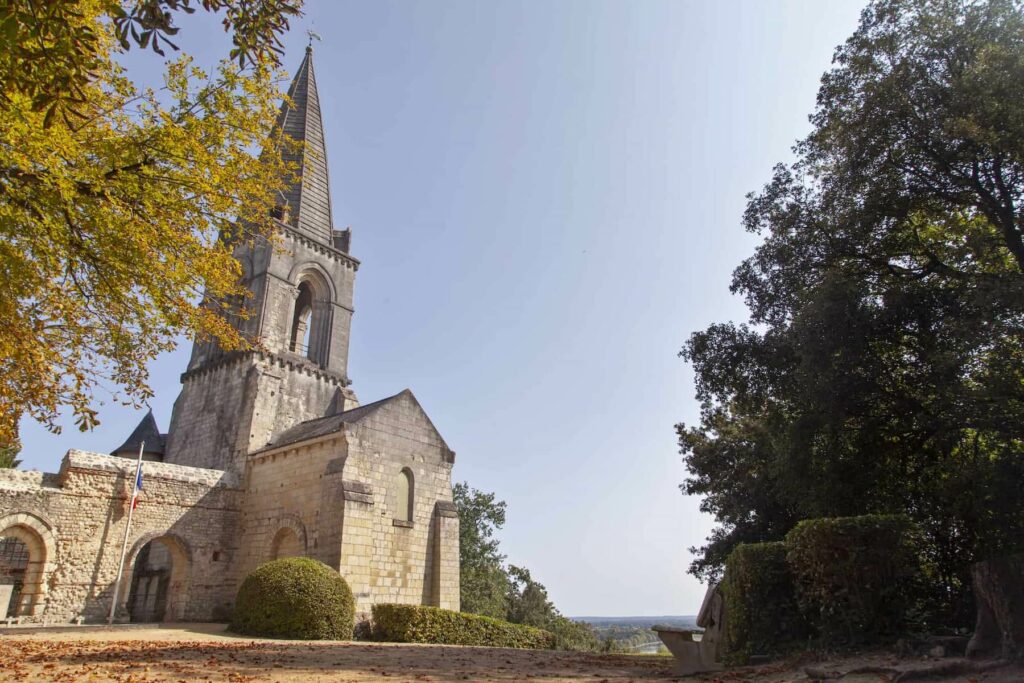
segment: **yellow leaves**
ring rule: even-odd
[[[243,300],[247,291],[240,281],[241,267],[220,234],[236,229],[245,239],[267,239],[271,229],[270,212],[277,192],[284,186],[286,170],[276,149],[253,155],[268,139],[276,114],[275,74],[263,67],[245,72],[225,63],[213,76],[193,67],[185,57],[167,65],[166,106],[152,93],[138,93],[112,61],[107,40],[97,56],[96,78],[84,88],[83,120],[74,127],[61,124],[44,127],[45,112],[34,111],[28,96],[6,91],[8,108],[0,108],[0,443],[16,439],[18,418],[25,412],[55,430],[59,408],[69,405],[80,428],[92,428],[97,418],[91,403],[96,388],[119,389],[118,399],[138,404],[152,394],[146,384],[146,364],[182,334],[219,340],[226,349],[245,348],[249,341],[217,312],[219,301]],[[94,3],[86,3],[95,31],[106,34]]]

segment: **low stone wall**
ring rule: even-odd
[[[31,621],[70,622],[80,615],[89,623],[105,620],[109,611],[126,527],[136,462],[119,457],[73,450],[67,453],[57,474],[0,469],[0,534],[19,538],[29,549],[29,566],[26,570],[22,613]],[[143,488],[133,517],[119,603],[127,603],[135,559],[144,545],[157,539],[169,547],[175,564],[168,589],[167,620],[221,620],[228,614],[237,588],[230,565],[237,552],[239,512],[243,495],[241,479],[234,473],[147,461],[143,467]]]

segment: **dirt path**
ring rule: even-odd
[[[808,682],[802,666],[778,665],[727,670],[718,674],[684,679],[671,675],[671,658],[646,655],[600,655],[491,648],[308,641],[256,640],[226,635],[222,625],[198,624],[151,628],[88,629],[29,633],[6,631],[0,637],[0,681],[116,681],[136,683],[201,681],[243,683],[254,681],[314,682],[510,681],[620,683],[631,681],[677,681],[787,683]],[[981,683],[1018,683],[1024,679],[1024,671],[1019,670],[968,676],[954,676],[933,680]],[[892,666],[896,662],[888,655],[831,661],[818,665],[825,670],[849,670],[857,666]],[[876,673],[844,677],[837,683],[877,683],[892,679]]]
[[[670,680],[671,659],[651,656],[602,656],[490,648],[298,641],[255,640],[223,635],[223,626],[205,625],[175,627],[3,635],[0,639],[0,681],[118,681],[140,683],[155,681],[301,681],[310,683],[322,681],[586,681]]]

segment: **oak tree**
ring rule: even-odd
[[[987,553],[1012,551],[1024,544],[1024,313],[1024,208],[1024,8],[1018,0],[875,0],[864,10],[858,30],[836,53],[833,69],[823,76],[811,134],[796,146],[797,162],[779,166],[761,193],[750,196],[744,224],[765,240],[735,271],[731,289],[745,297],[752,315],[748,324],[719,323],[693,335],[680,354],[694,365],[702,410],[699,424],[676,427],[690,476],[682,487],[720,522],[690,568],[697,576],[714,577],[736,543],[779,539],[802,518],[885,512],[907,512],[921,525],[937,608],[948,617],[970,621],[969,563]]]

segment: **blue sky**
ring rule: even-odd
[[[324,36],[315,47],[315,66],[324,115],[336,227],[353,226],[353,253],[360,261],[349,374],[363,403],[411,388],[457,453],[454,477],[508,502],[508,521],[500,536],[510,562],[530,568],[563,613],[571,615],[694,614],[705,589],[686,573],[690,546],[701,544],[713,522],[677,489],[685,476],[672,425],[697,420],[691,371],[676,355],[690,333],[716,321],[745,319],[745,307],[727,291],[731,272],[758,242],[740,224],[745,194],[767,182],[773,163],[790,159],[792,142],[807,133],[819,77],[829,66],[833,49],[853,31],[862,2],[858,0],[745,1],[727,2],[559,0],[548,2],[309,0],[305,16],[286,38],[285,67],[292,72],[301,61],[307,27]],[[119,445],[142,415],[107,402],[100,410],[101,427],[81,435],[69,419],[58,437],[27,421],[22,426],[24,467],[54,471],[69,447],[107,452]],[[186,344],[152,363],[153,411],[165,430],[190,348]],[[229,49],[216,19],[199,15],[184,23],[180,43],[209,66]],[[159,77],[159,59],[133,53],[126,62],[141,83]]]

